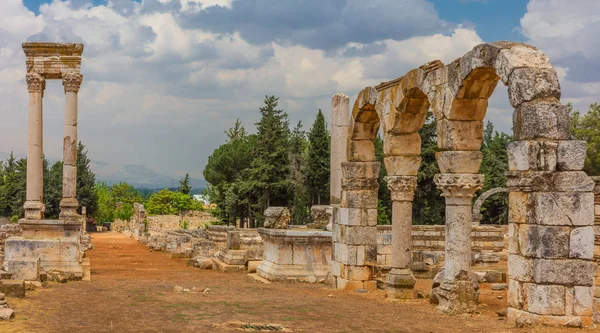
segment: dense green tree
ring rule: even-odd
[[[330,170],[330,139],[325,120],[321,110],[319,109],[314,123],[308,135],[308,153],[306,173],[306,180],[308,193],[312,204],[328,204],[330,192],[329,190]]]
[[[417,177],[417,186],[415,193],[413,204],[413,224],[421,225],[444,224],[445,203],[443,198],[439,195],[441,194],[434,183],[433,179],[435,175],[440,173],[435,154],[438,150],[437,143],[437,123],[431,111],[429,111],[424,125],[419,131],[422,140],[421,151],[422,162]]]
[[[378,195],[378,224],[385,225],[390,224],[391,222],[392,205],[391,196],[385,177],[387,176],[387,171],[385,167],[384,160],[383,141],[379,135],[374,141],[375,153],[376,161],[380,162],[380,169],[378,179],[379,184]]]
[[[237,118],[235,123],[233,127],[225,131],[225,133],[227,136],[227,142],[233,141],[239,139],[246,137],[246,131],[239,118]]]
[[[175,215],[187,210],[196,210],[200,211],[203,210],[202,203],[194,199],[188,194],[171,191],[167,189],[163,189],[157,193],[153,194],[148,201],[145,206],[147,212],[152,215]]]
[[[571,139],[578,140],[583,140],[587,142],[587,154],[583,170],[589,175],[597,176],[600,175],[600,104],[596,103],[590,105],[588,112],[582,116],[579,111],[574,111],[571,104],[568,105],[571,116],[570,127]]]
[[[101,222],[111,222],[115,219],[129,220],[133,214],[133,204],[137,202],[142,202],[142,198],[139,192],[131,185],[125,182],[120,182],[120,183],[109,186],[103,183],[97,183],[95,187],[95,192],[98,199],[98,208],[94,216]]]
[[[77,156],[77,199],[81,207],[85,206],[87,215],[93,216],[98,208],[98,198],[94,188],[96,181],[95,174],[91,169],[90,160],[87,156],[87,152],[84,145],[80,142],[78,143]],[[62,176],[61,181],[62,183]]]
[[[62,198],[63,161],[58,161],[48,168],[48,161],[44,158],[44,194],[45,214],[46,218],[53,219],[57,219],[60,212],[60,207],[59,205]]]
[[[492,123],[488,121],[485,126],[482,145],[483,160],[481,166],[480,171],[485,177],[483,188],[477,193],[479,195],[488,190],[499,187],[506,187],[506,178],[505,173],[508,169],[507,145],[512,141],[512,137],[504,133],[499,133],[495,131]],[[505,193],[490,196],[484,203],[482,207],[482,223],[491,224],[508,224],[508,199]]]
[[[102,182],[95,183],[95,192],[97,196],[98,200],[98,208],[95,214],[96,219],[100,222],[110,222],[114,221],[115,202],[112,197],[110,192],[110,188],[107,184]]]
[[[278,108],[278,99],[274,96],[266,96],[264,101],[265,105],[260,108],[261,119],[257,124],[257,141],[254,147],[254,157],[251,164],[250,178],[254,189],[258,194],[256,209],[258,213],[257,217],[262,219],[262,214],[268,206],[290,206],[291,189],[292,185],[289,176],[290,163],[289,158],[289,138],[290,134],[287,114]]]
[[[302,130],[302,123],[300,121],[293,130],[290,137],[290,175],[293,186],[292,222],[294,224],[306,224],[309,218],[310,210],[310,204],[304,176],[307,168],[306,164],[307,160],[307,148],[308,144],[305,131]]]
[[[178,193],[179,192],[188,195],[190,195],[192,188],[190,184],[189,174],[187,172],[185,176],[185,177],[179,181]]]

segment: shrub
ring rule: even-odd
[[[18,215],[14,215],[10,218],[10,222],[13,223],[17,223],[19,219],[19,216]]]

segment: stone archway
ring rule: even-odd
[[[585,325],[591,324],[591,287],[593,279],[593,239],[593,207],[592,180],[582,171],[586,142],[568,140],[569,130],[567,108],[560,103],[560,87],[556,73],[545,54],[531,46],[519,43],[499,42],[478,45],[462,57],[445,66],[436,62],[411,72],[404,77],[374,88],[365,88],[359,95],[353,109],[348,141],[348,162],[342,166],[344,175],[340,217],[334,232],[334,257],[333,272],[339,288],[373,286],[371,265],[374,231],[369,232],[376,225],[377,189],[376,181],[379,165],[375,162],[373,141],[381,122],[387,139],[386,161],[395,176],[406,175],[408,160],[393,152],[407,148],[407,141],[417,146],[402,130],[419,121],[420,112],[409,112],[411,105],[423,105],[421,91],[426,95],[438,122],[438,146],[440,150],[436,155],[441,172],[435,180],[446,200],[446,244],[445,277],[441,287],[445,299],[438,309],[448,313],[472,312],[476,307],[465,297],[473,292],[468,276],[470,269],[470,239],[472,200],[474,193],[483,186],[483,175],[478,173],[482,158],[480,150],[488,100],[500,80],[508,87],[509,100],[513,108],[514,141],[508,146],[509,168],[507,185],[509,192],[509,321],[513,323],[520,321],[559,324],[576,321]],[[415,78],[423,88],[402,93],[406,98],[398,99],[399,86]],[[404,160],[399,168],[390,161]],[[577,299],[581,302],[575,307],[572,299]]]
[[[478,197],[473,205],[472,213],[472,217],[473,225],[479,225],[482,219],[481,208],[484,202],[490,197],[498,193],[508,193],[510,189],[506,188],[494,188],[485,192]]]

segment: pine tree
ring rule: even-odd
[[[230,142],[239,139],[244,138],[246,135],[246,131],[239,118],[235,121],[234,127],[233,127],[224,132],[227,136],[227,142]]]
[[[289,160],[289,124],[287,114],[277,108],[279,99],[274,96],[266,96],[264,102],[266,106],[260,107],[261,119],[257,124],[257,141],[254,150],[254,158],[252,162],[250,176],[257,193],[258,200],[255,211],[259,214],[259,218],[267,207],[272,206],[289,206],[290,203],[291,185],[289,178],[290,161]]]
[[[95,174],[91,169],[90,164],[90,160],[87,156],[87,152],[84,145],[80,142],[78,143],[77,158],[77,199],[81,207],[86,206],[86,215],[94,215],[98,208],[98,198],[94,188],[96,180],[95,178]]]
[[[185,177],[179,181],[179,183],[178,192],[189,195],[191,192],[192,188],[190,184],[189,174],[187,172],[185,176]]]
[[[314,123],[308,135],[308,155],[306,177],[307,187],[310,199],[312,204],[327,204],[329,200],[330,160],[330,141],[329,134],[327,130],[325,120],[321,110],[319,109]]]
[[[293,224],[306,224],[309,217],[309,203],[307,191],[304,181],[304,174],[306,171],[306,164],[307,146],[306,133],[302,129],[302,123],[298,122],[290,137],[290,177],[294,187],[293,194],[293,199],[292,218]]]

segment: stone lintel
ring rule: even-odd
[[[84,48],[83,44],[75,43],[34,42],[27,42],[22,44],[26,57],[27,73],[37,73],[44,76],[45,79],[62,79],[62,74],[70,72],[79,72],[81,64],[81,56]]]
[[[300,230],[273,229],[261,228],[256,229],[264,241],[269,241],[280,244],[331,244],[332,238],[332,231]]]

